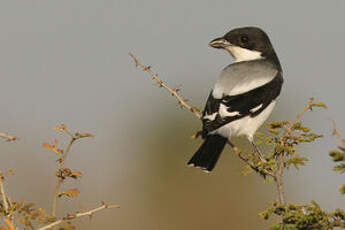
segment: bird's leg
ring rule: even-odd
[[[227,143],[229,144],[231,148],[235,148],[235,146],[228,138]]]
[[[228,138],[227,144],[228,143],[232,149],[236,152],[236,151],[240,151],[239,150]]]
[[[260,160],[264,162],[268,162],[267,161],[257,146],[253,140],[252,142],[251,142],[254,148],[254,151],[258,153]]]

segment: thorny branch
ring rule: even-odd
[[[52,212],[52,216],[56,217],[57,205],[57,204],[60,192],[60,189],[63,182],[63,178],[59,177],[58,176],[57,184],[55,190],[53,201]],[[71,137],[71,139],[61,159],[59,159],[59,168],[60,170],[63,169],[65,161],[70,151],[73,144],[77,139],[74,135],[67,132]]]
[[[71,137],[70,141],[65,151],[60,150],[63,154],[61,158],[58,159],[59,167],[59,172],[63,171],[66,159],[68,156],[70,152],[72,146],[75,141],[82,138],[89,137],[93,137],[93,135],[89,133],[81,133],[77,132],[74,134],[68,130],[67,126],[64,124],[59,125],[61,126],[56,126],[55,129],[67,134],[67,135]],[[52,211],[52,216],[56,216],[57,207],[58,199],[61,194],[60,189],[65,178],[60,176],[56,176],[58,177],[53,200]]]
[[[306,111],[311,110],[314,104],[315,103],[313,103],[315,99],[314,98],[310,98],[308,103],[303,109],[297,116],[294,122],[291,124],[290,125],[288,129],[286,129],[285,133],[281,139],[281,143],[284,144],[288,136],[292,133],[293,129],[293,128],[302,117]]]
[[[4,177],[2,173],[0,171],[0,190],[3,206],[5,210],[6,214],[7,214],[9,209],[9,205],[5,191],[4,184]],[[19,139],[18,137],[12,136],[5,133],[0,133],[0,138],[3,138],[7,140],[8,141],[15,141]]]
[[[229,141],[227,142],[230,147],[233,148],[234,151],[242,161],[246,163],[249,167],[260,174],[265,177],[266,175],[270,176],[275,179],[275,174],[265,169],[261,169],[256,166],[253,162],[251,162],[249,158],[243,155],[241,150],[232,143]]]
[[[198,107],[187,104],[188,99],[182,97],[179,93],[180,89],[178,88],[171,88],[164,83],[158,76],[157,74],[156,74],[152,71],[150,66],[147,66],[141,63],[133,54],[129,53],[129,55],[134,61],[136,66],[138,67],[138,66],[142,68],[145,71],[150,74],[153,79],[154,80],[155,80],[159,87],[161,87],[165,89],[173,96],[178,100],[179,105],[180,105],[185,108],[192,112],[196,117],[200,119],[202,111]]]
[[[338,130],[336,126],[336,124],[334,120],[332,120],[333,126],[333,135],[335,135],[340,142],[345,146],[345,139],[343,138],[342,137]]]
[[[9,135],[5,133],[0,133],[0,138],[3,138],[7,140],[8,141],[13,141],[18,140],[18,137]]]
[[[276,152],[277,164],[277,168],[275,172],[274,173],[274,177],[277,187],[279,203],[281,204],[285,204],[285,199],[283,183],[284,161],[285,163],[284,151],[280,151],[282,152]],[[293,131],[293,128],[302,117],[304,113],[311,109],[312,109],[314,100],[314,98],[310,98],[309,102],[297,116],[294,122],[290,124],[290,126],[286,129],[284,134],[280,139],[280,145],[282,146],[286,146],[287,144],[287,139]]]
[[[57,220],[54,222],[45,226],[41,227],[35,230],[45,230],[50,229],[65,222],[75,219],[85,216],[87,216],[91,217],[97,212],[105,209],[118,208],[121,206],[117,205],[112,205],[102,204],[102,205],[98,207],[88,211],[79,213],[71,214],[67,214],[64,218]]]

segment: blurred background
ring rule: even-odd
[[[189,1],[127,0],[13,0],[0,2],[0,130],[21,137],[17,143],[0,142],[0,167],[2,171],[14,169],[17,174],[6,179],[7,192],[13,199],[30,201],[50,210],[55,185],[56,155],[40,146],[57,138],[63,145],[69,140],[51,128],[65,122],[72,130],[93,133],[95,138],[80,141],[74,145],[67,166],[84,173],[83,179],[66,184],[65,188],[79,187],[81,194],[74,200],[62,199],[58,213],[72,212],[78,209],[85,210],[96,206],[102,201],[121,205],[121,209],[109,210],[97,214],[91,221],[87,218],[77,221],[79,229],[151,229],[230,229],[267,229],[271,223],[260,220],[258,213],[277,197],[274,185],[265,183],[258,175],[242,176],[243,163],[228,149],[222,156],[216,169],[209,175],[185,165],[202,141],[189,138],[200,128],[200,122],[189,112],[178,108],[176,101],[163,90],[155,87],[149,76],[136,68],[127,52],[132,52],[145,64],[151,65],[161,78],[172,87],[182,86],[182,94],[191,100],[191,104],[202,107],[221,69],[232,61],[227,53],[208,47],[208,42],[233,28],[248,25],[261,27],[268,33],[283,66],[285,83],[278,105],[270,119],[293,119],[311,96],[326,103],[330,109],[307,113],[303,119],[315,132],[325,134],[324,138],[311,145],[304,145],[298,152],[310,157],[311,161],[297,172],[293,167],[285,176],[286,197],[289,202],[306,203],[315,200],[328,210],[344,207],[344,199],[336,189],[344,181],[344,177],[332,171],[333,164],[327,152],[336,148],[337,140],[331,135],[332,129],[331,119],[335,119],[340,132],[345,135],[344,78],[345,42],[345,0],[319,1],[270,1],[194,0]],[[242,147],[248,143],[241,141]]]

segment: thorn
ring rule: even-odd
[[[145,66],[143,69],[146,71],[150,70],[151,68],[151,66]]]
[[[137,68],[139,64],[139,62],[136,58],[132,53],[129,53],[129,56],[132,57],[136,66]]]

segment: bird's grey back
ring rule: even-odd
[[[226,95],[234,95],[242,93],[261,86],[271,81],[277,75],[279,71],[273,64],[268,61],[264,59],[249,61],[233,63],[224,68],[220,75],[216,83],[214,88],[213,95],[216,98],[220,98]]]

